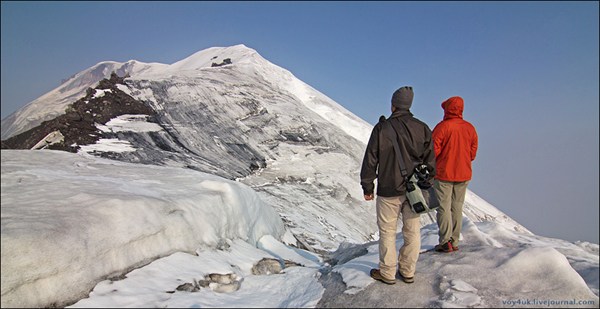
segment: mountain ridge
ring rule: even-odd
[[[362,157],[372,126],[312,87],[296,78],[292,73],[271,63],[243,44],[230,47],[217,47],[199,51],[171,65],[157,64],[102,62],[84,71],[76,78],[64,84],[64,94],[71,94],[83,87],[85,78],[103,76],[107,67],[118,67],[127,77],[115,84],[115,88],[151,108],[156,113],[148,121],[158,124],[160,129],[147,131],[100,129],[107,120],[97,123],[98,144],[114,141],[128,145],[128,151],[103,150],[98,146],[89,151],[94,154],[128,162],[172,166],[194,169],[229,179],[235,179],[250,186],[275,207],[302,245],[321,251],[333,250],[344,242],[362,242],[375,239],[377,231],[372,208],[364,201],[358,181]],[[478,197],[469,190],[465,211],[474,221],[491,220],[503,222],[514,228],[525,232],[529,231],[491,205],[482,210],[475,207]],[[67,98],[56,95],[48,108],[36,112],[49,114],[60,110]],[[37,99],[35,104],[24,107],[33,115],[43,100]],[[432,217],[422,216],[422,225],[434,222]],[[107,88],[99,84],[93,91],[105,93]],[[230,64],[212,66],[213,63],[224,63],[229,58]],[[315,231],[327,236],[325,241]],[[350,231],[341,234],[338,230]]]

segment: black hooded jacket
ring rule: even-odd
[[[396,131],[404,146],[400,148],[404,151],[403,156],[409,177],[417,165],[423,164],[427,165],[431,178],[435,175],[435,159],[430,128],[423,122],[417,119],[408,110],[396,110],[387,120],[381,119],[372,132],[367,146],[361,169],[361,185],[365,195],[374,194],[374,182],[377,178],[377,195],[384,197],[393,197],[405,194],[404,180],[402,176],[395,152],[392,140],[396,136],[385,123],[389,122]]]

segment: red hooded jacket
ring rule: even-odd
[[[471,180],[472,176],[471,162],[475,159],[478,146],[478,137],[475,129],[473,125],[463,119],[464,102],[461,97],[456,96],[450,98],[442,103],[442,107],[444,110],[444,119],[434,129],[432,133],[432,138],[436,160],[437,172],[435,178],[443,181],[460,182]]]

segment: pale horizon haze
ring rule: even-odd
[[[61,81],[102,61],[124,62],[133,60],[171,64],[206,48],[244,44],[272,63],[288,70],[359,117],[374,125],[381,115],[389,115],[391,94],[403,85],[413,85],[415,96],[411,111],[433,129],[443,116],[441,102],[452,96],[461,96],[465,101],[464,119],[476,126],[479,137],[479,148],[469,189],[537,235],[575,241],[599,242],[599,1],[471,2],[339,1],[327,2],[229,2],[159,1],[121,2],[1,1],[1,118],[5,118],[26,104],[59,86]]]

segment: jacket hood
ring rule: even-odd
[[[455,96],[450,98],[443,102],[441,106],[444,110],[444,120],[454,118],[463,118],[464,103],[463,99],[459,96]]]

